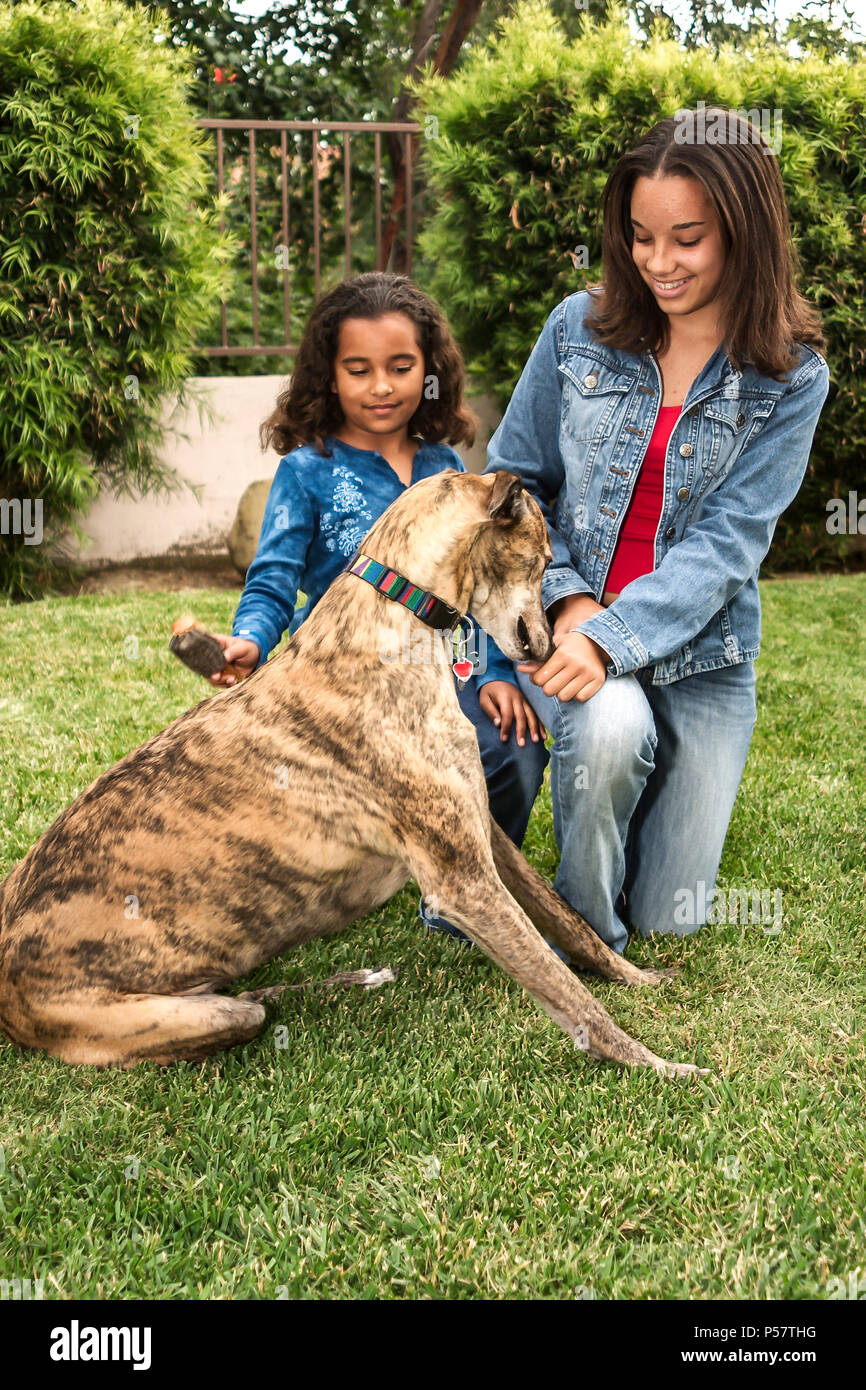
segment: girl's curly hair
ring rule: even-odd
[[[261,448],[274,447],[282,456],[299,445],[314,442],[320,455],[329,456],[324,445],[324,437],[335,432],[345,420],[337,394],[331,391],[341,323],[346,317],[376,319],[390,312],[403,312],[412,320],[423,357],[425,378],[435,377],[439,395],[429,400],[425,391],[408,425],[409,434],[420,434],[426,442],[473,443],[479,419],[463,403],[465,363],[439,306],[407,276],[378,271],[359,274],[340,282],[318,302],[308,320],[289,381],[277,399],[276,408],[260,427]]]

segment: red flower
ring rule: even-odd
[[[219,67],[214,67],[214,79],[217,83],[221,83],[223,80],[223,70]]]

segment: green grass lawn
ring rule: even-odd
[[[590,986],[623,1027],[662,1056],[711,1066],[707,1079],[677,1082],[588,1060],[529,998],[481,953],[420,929],[415,884],[340,937],[309,944],[255,972],[244,984],[312,979],[363,966],[399,966],[397,982],[375,991],[288,991],[273,1008],[260,1039],[202,1064],[112,1072],[73,1068],[0,1040],[0,1278],[42,1279],[45,1297],[178,1298],[376,1297],[802,1299],[825,1297],[829,1281],[865,1267],[863,993],[866,575],[762,583],[766,640],[759,664],[759,720],[725,849],[719,884],[783,891],[783,929],[773,937],[759,924],[708,926],[690,937],[631,941],[632,960],[681,966],[679,978],[659,991],[631,991],[593,980]],[[1,878],[84,785],[208,692],[166,649],[169,623],[188,606],[213,630],[229,631],[237,594],[201,591],[55,599],[1,608],[0,746],[4,791],[0,835]],[[557,859],[547,784],[533,814],[525,848],[535,865],[552,878]]]

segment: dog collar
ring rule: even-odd
[[[468,656],[468,643],[473,630],[472,620],[431,591],[421,589],[404,576],[361,552],[360,547],[346,564],[343,571],[353,574],[369,583],[387,598],[408,608],[427,625],[447,632],[450,636],[453,652],[452,667],[461,690],[480,662]]]
[[[419,588],[408,579],[358,550],[348,563],[346,569],[369,583],[388,598],[405,606],[429,626],[451,630],[464,620],[460,612],[433,593]]]

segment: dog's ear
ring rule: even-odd
[[[503,522],[514,522],[522,518],[527,513],[527,505],[522,483],[519,477],[506,471],[496,471],[488,503],[488,514],[491,519]]]

